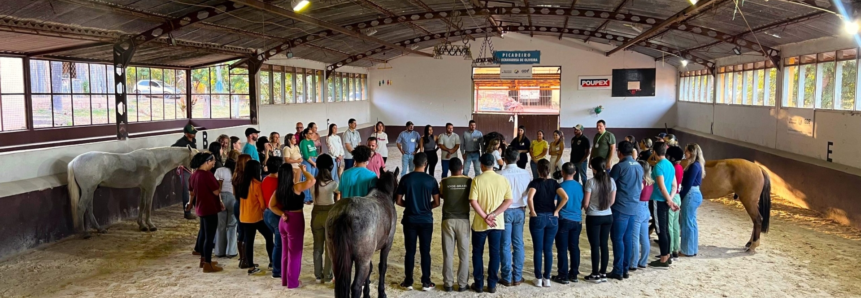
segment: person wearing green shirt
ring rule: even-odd
[[[606,122],[602,119],[597,122],[597,128],[598,132],[594,138],[594,146],[591,158],[598,157],[602,157],[606,162],[606,169],[611,169],[611,162],[612,158],[615,154],[616,146],[616,140],[614,134],[606,130]]]
[[[309,131],[309,129],[305,129],[301,134],[301,141],[299,146],[303,161],[302,164],[304,164],[308,173],[315,177],[317,173],[316,161],[318,154],[317,148],[315,142],[311,139],[312,135]],[[313,197],[311,196],[310,189],[304,191],[305,193],[305,203],[310,205],[313,201]]]

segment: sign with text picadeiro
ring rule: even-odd
[[[494,51],[494,57],[498,62],[500,64],[540,64],[540,51]]]

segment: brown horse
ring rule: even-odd
[[[715,160],[706,162],[705,172],[706,174],[702,181],[701,190],[703,197],[709,199],[719,198],[734,194],[742,203],[754,225],[750,240],[746,245],[746,251],[755,251],[760,242],[760,232],[768,233],[771,204],[771,184],[769,176],[765,170],[755,163],[742,159],[727,159],[725,160]]]
[[[353,197],[340,200],[330,209],[326,224],[326,232],[328,251],[333,264],[332,268],[335,279],[335,298],[359,297],[364,287],[364,297],[368,298],[370,294],[370,285],[369,278],[372,271],[372,264],[371,259],[375,251],[380,251],[378,297],[385,298],[385,279],[387,267],[387,258],[391,249],[396,228],[397,214],[394,206],[395,192],[398,184],[399,168],[395,172],[387,171],[382,172],[374,189],[366,197]],[[356,266],[354,278],[351,286],[350,281],[353,262]]]

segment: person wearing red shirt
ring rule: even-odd
[[[371,137],[367,139],[368,145],[372,153],[367,165],[367,168],[376,174],[379,179],[381,172],[381,170],[385,168],[385,163],[384,159],[381,154],[376,151],[378,144],[376,137]]]
[[[189,193],[191,200],[186,209],[190,211],[193,206],[196,213],[200,220],[200,229],[204,234],[200,262],[200,266],[205,273],[218,272],[224,270],[212,261],[212,254],[214,247],[215,237],[218,221],[218,213],[226,209],[220,199],[221,188],[213,173],[210,170],[215,166],[215,156],[210,153],[199,153],[192,158],[191,167],[196,170],[191,176],[189,182]]]

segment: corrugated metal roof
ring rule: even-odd
[[[5,1],[0,8],[0,52],[17,53],[33,53],[103,41],[106,45],[49,54],[58,57],[104,60],[111,59],[111,42],[121,34],[137,34],[189,13],[225,4],[225,0],[34,0],[30,1]],[[241,58],[254,51],[268,50],[289,40],[326,31],[324,28],[290,19],[275,13],[244,6],[236,10],[207,18],[203,21],[174,31],[170,36],[186,43],[179,47],[167,47],[165,41],[146,46],[138,52],[132,62],[189,66],[224,60],[233,57]],[[464,0],[312,0],[310,7],[301,14],[320,21],[340,26],[387,18],[394,19],[394,24],[376,24],[374,38],[394,43],[427,35],[425,31],[442,34],[453,29],[438,13],[472,8],[472,1]],[[531,22],[534,27],[565,28],[595,31],[631,39],[639,34],[627,21],[584,16],[579,10],[596,10],[600,12],[612,12],[622,3],[618,11],[625,18],[631,15],[660,20],[671,16],[691,5],[688,0],[577,0],[575,7],[578,12],[559,13],[571,7],[573,0],[530,0],[529,4],[538,10],[549,9],[549,14],[532,13]],[[755,28],[814,13],[820,10],[786,1],[739,1],[738,10],[734,1],[724,0],[684,23],[731,35],[740,34]],[[778,26],[744,37],[770,47],[826,36],[839,34],[842,21],[831,12],[823,16],[784,26]],[[347,57],[381,47],[378,43],[340,34],[317,37],[309,46],[299,46],[292,49],[294,56],[334,64]],[[711,37],[678,30],[671,30],[648,41],[680,50],[693,49],[696,55],[710,59],[732,55],[733,44],[719,43],[709,47],[701,47],[719,41]],[[485,15],[464,15],[453,21],[463,29],[490,27]],[[523,13],[505,15],[493,15],[494,20],[505,25],[528,26],[530,17]],[[487,1],[490,7],[522,7],[523,1]],[[384,60],[401,54],[401,49],[391,49],[370,57]],[[663,53],[646,47],[634,46],[632,50],[659,58]],[[431,47],[439,43],[440,39],[409,43],[419,49]],[[274,0],[267,3],[290,10],[290,0]],[[414,16],[421,16],[409,24],[397,21],[397,16]],[[473,45],[479,46],[484,33],[473,33]],[[374,63],[361,59],[351,65],[370,65]],[[652,24],[636,24],[637,29],[646,31]],[[605,39],[591,37],[590,42],[607,43]],[[548,30],[539,34],[558,35]],[[459,36],[451,39],[459,43]]]

